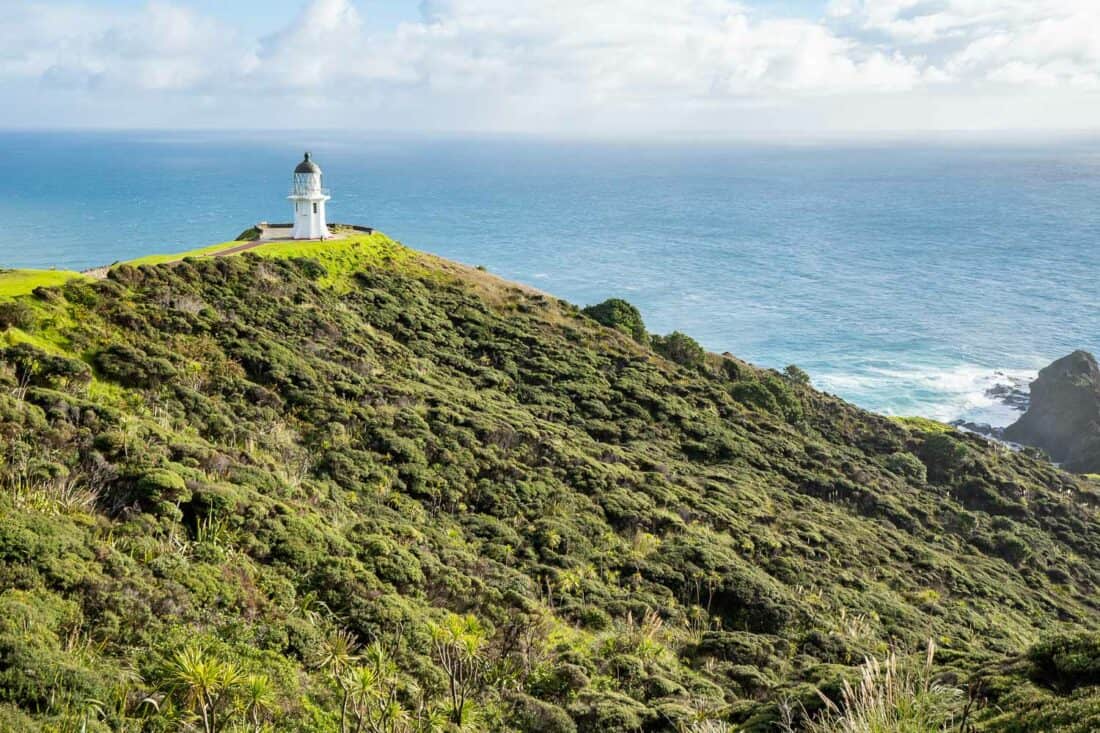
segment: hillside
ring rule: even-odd
[[[428,731],[769,731],[805,728],[868,658],[897,652],[905,669],[934,641],[933,671],[943,719],[979,731],[1085,731],[1100,728],[1098,484],[928,420],[888,420],[811,389],[797,369],[782,375],[702,351],[678,333],[652,342],[624,304],[589,311],[612,329],[562,300],[414,251],[377,234],[326,244],[273,244],[239,255],[113,268],[102,282],[78,278],[0,303],[0,731]]]

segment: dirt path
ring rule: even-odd
[[[256,240],[257,241],[246,242],[236,246],[223,250],[218,251],[204,256],[211,257],[222,257],[246,251],[262,245],[270,243],[270,241]]]

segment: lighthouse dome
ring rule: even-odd
[[[319,166],[311,160],[311,154],[306,152],[303,160],[295,169],[295,174],[320,174],[321,170]]]

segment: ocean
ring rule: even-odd
[[[1016,415],[984,393],[992,384],[1027,380],[1043,365],[1077,348],[1100,350],[1100,139],[989,143],[978,139],[787,144],[554,142],[514,139],[431,139],[337,133],[0,133],[0,267],[85,269],[154,252],[170,252],[231,239],[257,221],[289,221],[288,192],[292,170],[308,148],[325,171],[330,221],[371,225],[413,247],[476,265],[582,305],[621,296],[639,307],[651,332],[684,331],[709,348],[773,368],[795,363],[810,373],[815,386],[882,413],[1008,424]]]

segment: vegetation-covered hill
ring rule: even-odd
[[[1036,459],[923,420],[893,421],[813,390],[797,368],[778,374],[704,352],[684,335],[650,338],[630,305],[614,301],[589,310],[420,254],[376,234],[336,243],[271,245],[237,256],[112,269],[105,281],[74,280],[0,303],[0,731],[70,731],[605,731],[838,730],[857,703],[843,698],[844,680],[885,681],[864,658],[898,666],[902,700],[885,715],[924,721],[875,730],[1085,731],[1100,728],[1099,552],[1096,485]],[[930,640],[936,648],[930,672],[918,662]]]

